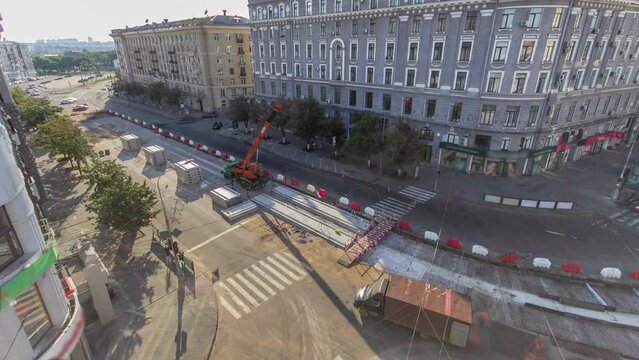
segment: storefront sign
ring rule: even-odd
[[[488,149],[481,148],[477,147],[467,147],[451,143],[445,142],[440,142],[439,147],[443,149],[453,150],[454,151],[468,154],[472,155],[485,156],[487,153]]]
[[[590,137],[586,139],[586,144],[590,145],[595,143],[601,141],[608,139],[623,139],[625,135],[621,132],[610,132],[605,134],[595,135]]]

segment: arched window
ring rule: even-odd
[[[306,4],[306,14],[307,16],[312,15],[312,1],[307,1]]]
[[[285,7],[283,3],[279,4],[279,17],[283,18],[284,16],[285,18]]]
[[[299,3],[297,2],[293,2],[292,7],[293,10],[291,11],[293,12],[292,16],[296,17],[299,16]]]
[[[258,20],[262,20],[263,19],[262,15],[263,17],[262,9],[263,8],[259,7],[257,9],[257,18]]]

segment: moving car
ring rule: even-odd
[[[456,346],[465,347],[469,336],[472,323],[472,313],[471,300],[467,297],[446,288],[440,287],[420,281],[394,275],[389,277],[382,277],[376,281],[361,288],[355,296],[354,305],[359,311],[361,317],[373,316],[418,331],[423,338],[434,337],[446,341]]]
[[[86,104],[81,104],[74,106],[72,110],[75,111],[84,111],[88,109],[88,105]]]
[[[64,99],[61,101],[61,104],[71,104],[76,102],[77,100],[77,99],[73,97],[69,97]]]

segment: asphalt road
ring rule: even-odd
[[[455,182],[438,186],[440,193],[425,204],[417,204],[415,208],[404,216],[419,231],[442,229],[442,240],[452,236],[461,239],[466,245],[477,244],[500,251],[511,251],[538,257],[546,257],[554,261],[581,261],[585,269],[597,272],[606,265],[631,270],[639,265],[639,237],[623,227],[614,226],[592,213],[575,213],[563,214],[522,211],[489,207],[453,198],[447,199],[448,189],[455,190]],[[261,163],[273,173],[281,173],[298,178],[302,184],[311,183],[328,189],[331,194],[356,199],[364,204],[373,204],[390,196],[409,203],[411,199],[378,186],[374,180],[368,183],[344,178],[317,168],[310,168],[281,156],[263,151],[259,155]],[[176,132],[202,143],[226,151],[239,158],[245,155],[249,145],[228,137],[224,137],[210,129],[212,120],[196,118],[188,122],[163,119],[145,111],[109,100],[99,86],[75,89],[71,94],[52,95],[54,99],[71,96],[97,107],[103,106],[105,100],[111,109],[160,124],[163,129]]]

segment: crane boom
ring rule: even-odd
[[[264,123],[252,146],[244,159],[241,164],[241,168],[246,168],[255,154],[260,145],[262,140],[266,135],[270,127],[273,120],[279,111],[281,110],[282,106],[279,102],[276,102],[271,112],[268,117],[264,121]]]

